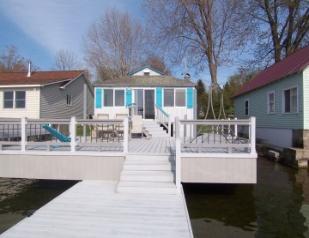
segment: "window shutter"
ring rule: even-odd
[[[187,108],[193,108],[193,88],[187,88]]]
[[[102,88],[96,88],[95,91],[96,89],[95,94],[95,107],[98,109],[102,108],[102,98],[103,92]]]
[[[130,106],[132,103],[132,90],[128,88],[126,90],[126,106]]]
[[[160,108],[162,108],[162,88],[156,88],[156,105]]]

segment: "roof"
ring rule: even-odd
[[[164,75],[164,73],[157,69],[156,69],[149,65],[144,65],[140,67],[133,70],[128,73],[128,76],[131,76],[140,71],[142,71],[142,70],[147,68],[161,75]]]
[[[110,87],[194,87],[195,85],[194,83],[188,80],[177,79],[177,78],[170,76],[165,76],[161,75],[163,76],[137,76],[127,77],[116,80],[108,80],[96,83],[95,86]]]
[[[233,96],[235,97],[239,96],[257,89],[284,78],[290,75],[301,72],[303,70],[309,65],[309,46],[299,50],[281,61],[272,65],[259,73],[249,81],[243,85],[241,89]]]
[[[32,72],[30,77],[27,77],[27,72],[0,72],[0,85],[39,85],[43,86],[48,84],[60,82],[73,80],[83,73],[85,71],[81,70],[73,70],[69,71],[36,71]]]

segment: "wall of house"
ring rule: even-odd
[[[172,120],[174,121],[177,116],[180,119],[184,119],[186,115],[187,119],[195,119],[195,113],[196,93],[194,88],[186,89],[185,95],[185,99],[186,105],[182,107],[164,107],[164,88],[143,88],[146,89],[152,89],[155,91],[154,95],[155,105],[161,106],[162,109],[167,113],[168,113]],[[98,92],[95,95],[95,102],[94,100],[95,108],[95,117],[101,118],[105,118],[114,119],[128,115],[129,111],[127,106],[117,107],[110,107],[104,106],[103,102],[104,94],[104,88],[98,87],[94,90]],[[125,105],[137,102],[136,101],[136,97],[134,89],[137,88],[113,88],[116,89],[124,89],[126,93],[125,94]],[[101,101],[100,105],[96,105],[96,101],[99,96]],[[129,94],[130,99],[127,98]],[[192,98],[190,101],[188,97]],[[161,93],[156,92],[159,90]],[[128,95],[128,90],[130,92]],[[161,100],[158,98],[160,96]],[[190,90],[190,93],[187,91]]]
[[[309,130],[309,66],[307,66],[303,72],[303,103],[304,121],[304,129]]]
[[[238,118],[246,118],[252,116],[256,116],[257,138],[263,139],[272,144],[280,146],[292,146],[292,135],[294,129],[303,129],[304,125],[304,110],[303,97],[304,99],[302,73],[298,74],[295,74],[261,88],[238,97],[234,99],[235,111],[235,116]],[[298,112],[294,113],[283,113],[283,94],[284,90],[297,85],[298,91]],[[267,108],[267,94],[273,90],[275,93],[275,113],[268,113]],[[245,100],[249,100],[249,116],[245,115]]]
[[[81,77],[70,84],[64,89],[60,88],[61,84],[54,84],[46,86],[41,89],[41,100],[40,105],[41,103],[40,118],[69,118],[73,116],[79,118],[83,118],[83,104],[84,96],[83,94],[85,81],[82,75]],[[88,86],[87,96],[89,100],[87,111],[87,115],[93,113],[93,97],[91,91]],[[67,105],[67,100],[66,95],[68,94],[72,96],[72,105]]]
[[[0,88],[0,117],[11,118],[20,118],[25,117],[38,119],[40,115],[40,88],[36,87],[29,87],[25,88],[19,87],[18,88],[14,87],[12,88]],[[26,91],[26,103],[25,108],[21,108],[5,109],[3,103],[4,103],[3,92],[7,90],[9,91],[12,90],[19,90]]]

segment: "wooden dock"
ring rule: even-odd
[[[184,237],[192,237],[190,221],[187,213],[185,201],[182,193],[167,194],[157,193],[136,194],[116,192],[117,182],[89,181],[82,181],[77,184],[38,210],[30,217],[26,218],[10,229],[3,233],[0,237],[3,238],[15,237],[30,238],[42,237],[46,238],[51,237],[145,237],[175,237],[179,238]]]

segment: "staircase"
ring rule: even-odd
[[[152,138],[161,137],[169,137],[169,134],[154,120],[143,120],[143,126],[146,131],[146,134],[151,135]]]
[[[121,173],[120,180],[117,187],[117,192],[124,193],[130,193],[143,194],[148,193],[171,194],[176,194],[177,192],[176,187],[174,181],[174,160],[171,156],[165,155],[149,155],[129,154],[126,158],[123,169]]]

